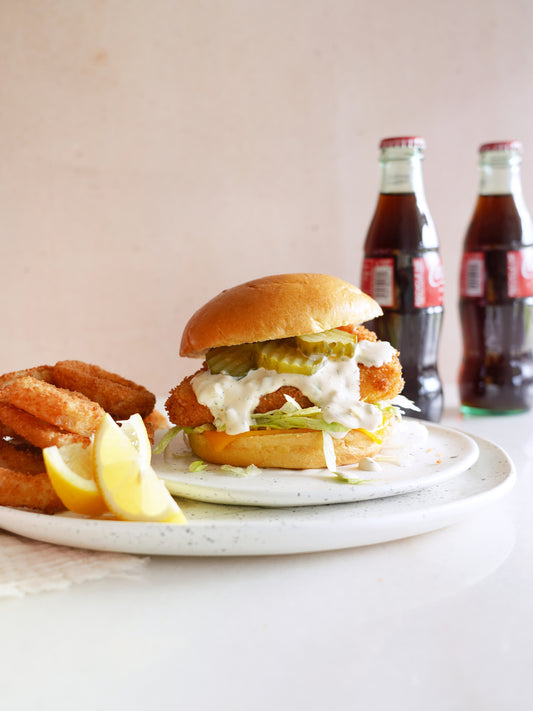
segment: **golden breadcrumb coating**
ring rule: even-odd
[[[392,399],[401,392],[404,384],[400,362],[396,353],[392,360],[380,367],[360,365],[360,400],[372,403]],[[177,425],[195,427],[214,422],[214,418],[208,407],[199,403],[194,392],[191,382],[196,375],[206,369],[205,363],[203,368],[192,375],[187,377],[171,391],[166,403],[166,408],[170,421]],[[286,403],[286,394],[295,399],[301,407],[307,407],[313,404],[299,389],[291,386],[284,386],[274,392],[261,397],[255,412],[262,413],[278,409]],[[362,326],[348,327],[344,329],[356,334],[360,340],[377,341],[376,334]]]

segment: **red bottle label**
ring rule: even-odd
[[[533,296],[533,247],[527,247],[523,249],[507,251],[506,256],[507,278],[507,298],[521,298]],[[462,257],[460,281],[460,296],[465,297],[481,297],[485,295],[487,276],[484,252],[465,252]]]
[[[424,308],[443,305],[444,299],[444,277],[441,259],[438,253],[434,252],[429,252],[421,257],[413,258],[414,292],[414,308]]]
[[[413,274],[413,296],[415,308],[424,308],[443,305],[444,299],[444,282],[442,264],[440,254],[433,252],[429,252],[420,257],[413,258],[412,262]],[[361,289],[371,296],[383,307],[394,307],[395,299],[394,258],[365,258],[363,264]]]
[[[533,247],[528,247],[521,250],[507,252],[507,283],[508,297],[513,298],[520,298],[533,296]]]

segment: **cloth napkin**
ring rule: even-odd
[[[112,577],[135,579],[140,578],[149,558],[123,554],[100,552],[53,545],[24,538],[5,532],[0,532],[0,597],[18,597],[50,591],[66,589],[72,585]]]

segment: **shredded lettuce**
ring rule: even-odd
[[[349,428],[339,423],[324,420],[321,409],[316,406],[302,408],[292,396],[285,395],[286,401],[282,408],[264,413],[252,413],[250,430],[265,429],[279,430],[290,429],[308,429],[321,431],[335,437],[341,437],[348,432]],[[394,400],[372,403],[385,415],[401,420],[401,408],[418,409],[406,398],[398,395]],[[211,425],[207,424],[197,427],[189,427],[175,426],[168,430],[154,449],[154,454],[162,453],[175,436],[180,433],[202,432],[212,429]],[[368,436],[377,441],[380,436],[367,431]]]
[[[189,471],[193,473],[199,472],[204,470],[207,468],[207,464],[200,460],[199,460],[192,462],[189,466]]]
[[[356,485],[376,483],[373,481],[368,479],[364,479],[356,477],[352,477],[344,473],[334,472],[339,479],[343,482],[352,485]]]
[[[282,408],[270,412],[257,414],[257,413],[252,414],[252,422],[251,429],[267,428],[272,429],[305,429],[322,430],[334,435],[343,435],[350,429],[338,423],[331,423],[327,422],[323,419],[321,410],[317,407],[301,408],[288,400]]]
[[[261,473],[261,469],[256,466],[252,464],[245,467],[240,467],[229,465],[222,465],[221,470],[240,477],[255,476]]]
[[[413,403],[413,402],[403,395],[399,394],[393,398],[390,402],[391,405],[401,409],[411,410],[415,411],[420,412],[420,408]]]
[[[212,427],[209,425],[204,425],[197,427],[176,426],[169,429],[163,436],[157,445],[153,449],[153,454],[161,454],[175,437],[181,432],[187,433],[196,432],[204,432]]]
[[[333,439],[329,433],[323,430],[323,450],[327,469],[333,474],[337,476],[342,482],[355,485],[370,483],[370,480],[366,480],[358,477],[353,477],[346,473],[337,471],[335,451]]]
[[[331,436],[327,431],[323,430],[322,432],[323,438],[323,449],[326,466],[329,471],[336,474],[336,458],[333,440]]]

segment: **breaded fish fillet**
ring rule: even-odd
[[[400,362],[396,353],[392,360],[380,367],[371,367],[360,365],[360,400],[372,403],[392,399],[401,392],[404,384]],[[214,418],[209,408],[199,403],[194,392],[191,381],[197,374],[206,368],[205,364],[203,369],[192,375],[187,377],[177,386],[172,390],[166,402],[166,408],[170,421],[177,425],[195,427],[214,422]],[[297,389],[291,386],[284,386],[274,392],[261,397],[255,413],[262,413],[278,409],[286,403],[286,394],[295,399],[301,407],[310,407],[313,403]],[[376,334],[360,326],[352,330],[360,340],[377,341]]]
[[[191,384],[195,374],[186,378],[172,390],[166,403],[166,407],[170,421],[175,424],[194,427],[213,422],[214,418],[209,408],[199,403],[197,399]],[[296,387],[285,386],[272,393],[268,394],[261,397],[255,412],[262,413],[278,409],[286,403],[285,393],[295,399],[301,407],[308,407],[312,405],[311,401],[300,392]]]

